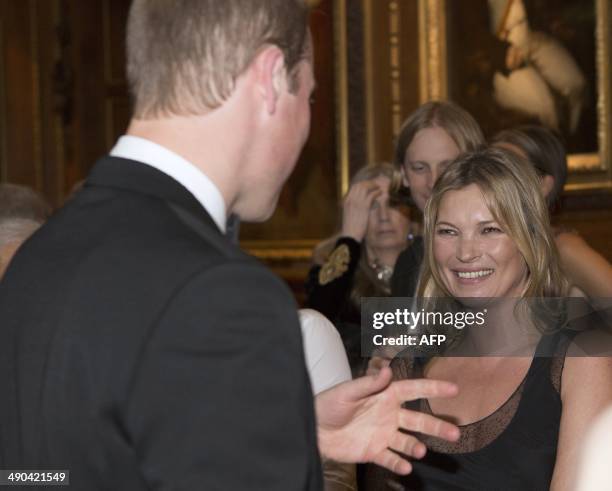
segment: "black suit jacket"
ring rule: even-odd
[[[263,266],[226,240],[196,199],[173,179],[149,166],[129,160],[107,157],[96,164],[83,190],[62,209],[20,249],[0,286],[0,468],[70,469],[72,489],[142,490],[146,489],[207,490],[284,490],[321,489],[321,481],[311,389],[305,367],[296,306],[286,286]]]

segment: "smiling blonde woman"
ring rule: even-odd
[[[566,295],[567,283],[561,271],[548,219],[548,212],[533,168],[508,151],[490,149],[464,155],[452,163],[436,184],[425,211],[425,259],[417,293],[422,297],[445,297],[465,306],[477,303],[497,312],[481,334],[460,337],[458,347],[449,349],[441,356],[398,356],[390,364],[396,379],[432,378],[451,381],[459,386],[459,395],[448,401],[422,400],[408,406],[431,414],[440,415],[460,426],[461,436],[457,443],[449,443],[433,438],[423,438],[429,452],[422,460],[413,462],[413,474],[401,478],[371,465],[366,472],[364,489],[399,489],[444,490],[449,489],[568,490],[574,478],[576,456],[583,436],[583,426],[612,401],[612,362],[610,358],[565,356],[588,332],[578,334],[553,323],[551,332],[540,333],[529,350],[512,357],[489,351],[489,356],[466,356],[465,342],[490,344],[491,338],[512,340],[524,327],[521,323],[534,324],[535,312],[527,311],[531,316],[514,315],[513,310],[503,310],[504,305],[516,305],[526,297],[557,297]]]
[[[435,257],[434,247],[441,242],[438,238],[442,234],[438,221],[444,198],[448,199],[448,193],[464,190],[472,186],[477,188],[487,209],[496,223],[503,225],[504,231],[503,235],[514,242],[529,272],[522,297],[560,297],[568,294],[567,281],[561,271],[558,254],[555,246],[545,201],[539,192],[539,180],[534,170],[511,152],[498,149],[489,149],[485,151],[468,154],[457,160],[439,180],[424,213],[424,237],[432,239],[426,242],[424,264],[417,291],[419,296],[431,297],[451,295]]]

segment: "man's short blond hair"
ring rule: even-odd
[[[260,50],[267,45],[276,45],[283,51],[287,73],[293,75],[294,69],[303,56],[307,45],[307,30],[308,8],[304,0],[134,0],[129,14],[127,30],[127,72],[129,85],[134,104],[134,116],[142,120],[162,115],[188,115],[201,114],[220,105],[232,92],[237,78],[249,65]]]

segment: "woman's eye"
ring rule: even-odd
[[[443,235],[452,236],[456,235],[456,231],[452,229],[448,228],[441,228],[437,229],[437,235]]]
[[[501,233],[503,232],[500,228],[492,226],[488,226],[488,227],[483,228],[482,233],[485,234],[497,233]]]

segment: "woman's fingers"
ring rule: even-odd
[[[352,186],[344,201],[343,208],[343,216],[342,235],[351,237],[358,241],[362,240],[366,233],[370,209],[374,200],[378,198],[382,192],[379,186],[371,181],[363,181]]]
[[[363,204],[365,200],[370,202],[382,193],[380,186],[372,181],[363,181],[355,184],[351,187],[346,197],[345,202],[353,202],[356,204]]]

